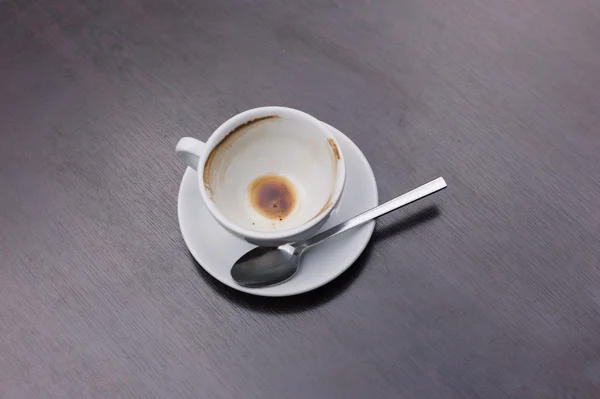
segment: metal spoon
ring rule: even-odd
[[[238,259],[231,269],[231,277],[240,285],[251,288],[259,288],[283,283],[294,276],[299,268],[300,260],[304,251],[328,238],[335,236],[344,232],[430,195],[447,187],[446,181],[440,177],[392,200],[364,212],[344,222],[303,241],[276,247],[257,247],[251,250]]]

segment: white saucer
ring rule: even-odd
[[[230,234],[216,222],[203,203],[197,184],[196,171],[187,167],[180,186],[178,201],[178,215],[180,227],[184,240],[192,255],[204,270],[220,282],[234,289],[255,295],[276,297],[300,294],[317,288],[329,282],[348,269],[364,250],[373,233],[375,222],[371,222],[328,240],[310,249],[303,255],[298,273],[290,280],[282,284],[270,287],[255,289],[246,288],[236,284],[230,274],[230,268],[237,259],[254,246]],[[331,129],[342,148],[346,161],[346,184],[339,204],[323,228],[325,229],[344,221],[366,210],[378,205],[378,193],[375,178],[369,163],[358,147],[346,136],[338,130],[328,125]]]

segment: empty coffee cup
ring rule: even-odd
[[[327,127],[317,119],[301,111],[283,107],[263,107],[242,112],[223,123],[210,137],[206,143],[187,137],[181,139],[176,148],[177,155],[189,166],[197,170],[198,183],[203,200],[213,217],[229,232],[257,245],[274,246],[303,239],[315,233],[322,226],[338,203],[344,186],[345,172],[344,158],[339,145]]]

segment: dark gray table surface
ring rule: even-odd
[[[0,398],[600,398],[600,2],[596,0],[370,0],[334,1],[106,0],[0,0]],[[373,167],[382,202],[440,175],[448,179],[448,190],[379,221],[372,242],[357,263],[338,280],[310,294],[286,299],[262,299],[231,291],[207,275],[188,253],[178,228],[176,199],[183,168],[173,153],[178,138],[189,135],[204,139],[224,120],[240,111],[260,105],[284,105],[302,109],[341,129],[362,149]]]

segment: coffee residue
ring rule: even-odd
[[[257,178],[250,183],[248,190],[251,206],[261,214],[269,219],[281,221],[290,214],[296,205],[297,195],[296,191],[292,183],[286,177],[273,174],[269,174]]]
[[[328,142],[334,153],[335,157],[339,160],[341,159],[339,150],[336,143],[332,138],[328,139]]]

